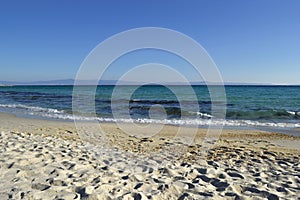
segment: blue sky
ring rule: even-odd
[[[11,81],[29,81],[74,78],[82,62],[91,50],[102,41],[115,34],[129,29],[141,27],[162,27],[177,30],[193,38],[205,48],[217,65],[224,80],[228,82],[249,82],[287,84],[300,84],[300,1],[294,0],[281,1],[273,0],[240,0],[216,1],[212,0],[202,1],[131,1],[69,1],[65,0],[59,1],[15,1],[3,0],[0,4],[0,80]],[[145,57],[158,56],[151,52],[144,56],[130,56],[121,65],[126,65],[129,59],[140,59],[140,63],[148,61]],[[107,73],[106,79],[115,79],[120,71],[117,65]],[[183,71],[188,66],[182,66]],[[128,68],[133,66],[124,66]]]

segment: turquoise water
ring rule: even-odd
[[[193,92],[195,92],[197,99],[193,99],[193,94],[189,93],[186,86],[172,86],[166,87],[157,85],[155,86],[146,86],[140,87],[132,93],[133,86],[121,86],[111,99],[114,86],[98,86],[95,97],[95,109],[97,120],[102,121],[126,120],[130,119],[143,123],[161,123],[195,125],[206,126],[212,123],[221,124],[227,126],[239,126],[283,128],[295,129],[300,127],[300,86],[225,86],[227,102],[222,102],[226,108],[226,119],[224,120],[212,115],[211,110],[211,101],[208,90],[206,86],[193,86]],[[91,120],[90,115],[94,112],[94,108],[89,107],[85,101],[88,96],[94,94],[91,86],[81,86],[85,93],[81,97],[80,108],[73,113],[72,108],[72,100],[73,86],[8,86],[6,87],[0,87],[0,112],[6,112],[24,116],[39,117],[55,119],[73,120],[75,118],[81,120]],[[115,112],[113,116],[112,112],[112,104]]]

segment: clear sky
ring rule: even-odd
[[[90,51],[103,40],[119,32],[134,28],[151,26],[169,28],[179,31],[191,37],[201,44],[211,56],[217,65],[225,82],[237,82],[291,84],[300,84],[300,0],[234,0],[223,1],[211,0],[203,1],[199,0],[191,1],[162,0],[144,1],[139,0],[117,1],[89,1],[53,0],[49,1],[31,0],[21,1],[1,0],[0,7],[0,80],[9,81],[30,81],[75,78],[79,66]],[[118,72],[118,66],[105,77],[113,80]]]

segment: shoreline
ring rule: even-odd
[[[213,147],[203,152],[206,129],[197,129],[190,127],[183,127],[182,138],[175,137],[178,127],[167,125],[157,134],[151,137],[127,134],[114,123],[101,123],[101,132],[97,123],[79,123],[78,126],[82,131],[79,135],[73,122],[66,122],[37,119],[22,118],[9,114],[0,113],[0,171],[1,199],[6,199],[10,197],[14,199],[55,199],[59,198],[68,199],[113,199],[117,198],[126,199],[221,199],[247,199],[251,198],[260,199],[291,199],[296,198],[300,191],[300,137],[262,131],[244,130],[224,130]],[[196,129],[197,133],[192,143],[185,144],[180,140]]]
[[[126,141],[136,139],[137,143],[139,138],[149,138],[157,141],[161,137],[166,138],[171,141],[176,141],[178,132],[180,137],[186,137],[179,132],[179,127],[183,133],[191,136],[187,137],[192,139],[185,143],[188,145],[192,145],[193,143],[202,144],[205,138],[209,139],[210,136],[214,139],[221,140],[239,141],[244,139],[252,141],[255,140],[265,140],[274,142],[276,147],[283,149],[297,150],[300,151],[300,136],[290,135],[282,133],[258,130],[246,129],[232,129],[226,128],[222,129],[222,134],[207,136],[207,128],[197,128],[190,126],[185,126],[181,127],[174,125],[148,124],[149,130],[145,132],[157,131],[157,127],[161,126],[165,127],[161,131],[153,136],[144,135],[138,135],[135,130],[130,123],[121,123],[121,129],[115,122],[102,122],[100,127],[98,122],[83,122],[75,123],[70,121],[50,120],[46,119],[28,118],[20,117],[13,114],[0,113],[0,131],[15,132],[23,133],[24,132],[30,133],[36,135],[49,136],[53,136],[64,139],[68,139],[93,143],[89,137],[97,135],[104,136],[105,143],[108,143],[108,147],[124,148],[126,144],[119,145],[124,141],[120,141],[120,137]],[[122,129],[122,127],[125,128],[127,132],[126,134]],[[128,133],[128,130],[131,131],[136,134]],[[136,125],[148,126],[144,124],[138,124]],[[84,132],[79,130],[84,128]],[[126,147],[126,151],[131,148]],[[218,145],[217,141],[214,145]],[[91,136],[89,136],[85,134],[90,134]],[[156,144],[154,141],[154,147]]]
[[[298,137],[300,137],[300,128],[294,127],[283,127],[263,126],[241,125],[242,126],[234,125],[224,125],[221,130],[229,130],[254,131],[258,131],[274,133],[283,134]],[[108,121],[102,120],[104,121],[95,120],[89,121],[91,120],[80,120],[66,119],[56,118],[41,116],[25,114],[17,114],[5,112],[1,111],[0,113],[9,115],[13,115],[18,118],[37,120],[47,121],[62,122],[70,123],[74,123],[74,121],[78,121],[80,123],[88,123],[92,122],[94,123],[97,121],[98,123],[105,124],[124,123],[122,124],[131,123],[131,122],[122,121],[122,120],[117,122],[108,120]],[[160,123],[152,122],[154,123],[152,123],[135,121],[134,123],[142,125],[148,124],[152,124],[168,126],[183,127],[201,129],[208,129],[209,125],[184,124]],[[212,125],[211,128],[218,127],[220,126],[218,125]]]
[[[77,124],[73,121],[69,121],[56,119],[36,118],[35,117],[31,118],[24,117],[13,114],[3,113],[0,112],[0,131],[5,129],[9,131],[11,128],[15,128],[19,132],[25,131],[30,132],[37,134],[44,130],[50,132],[49,134],[53,134],[57,136],[60,134],[64,135],[64,132],[59,130],[64,128],[67,129],[65,133],[75,133],[77,132],[75,124]],[[258,138],[279,139],[300,140],[300,136],[296,135],[293,135],[266,130],[252,129],[248,127],[243,128],[239,127],[224,127],[220,136],[222,138],[239,138],[239,139],[244,137],[249,138]],[[84,126],[82,127],[87,128],[87,126],[91,126],[89,131],[94,132],[99,132],[100,130],[97,124],[101,124],[101,129],[108,134],[117,132],[120,132],[120,128],[116,124],[118,123],[112,122],[95,122],[83,121],[78,123],[77,121],[78,127]],[[137,123],[137,125],[144,126],[151,125],[150,127],[162,126],[166,127],[157,135],[164,135],[162,136],[170,135],[174,137],[176,135],[170,132],[176,132],[180,126],[171,124],[149,124]],[[198,127],[188,126],[182,126],[183,130],[188,132],[196,130],[196,139],[199,137],[204,137],[208,129],[207,127]],[[130,123],[119,123],[128,128],[131,126]],[[56,133],[50,130],[52,126],[57,129]],[[17,129],[18,124],[22,124],[21,128]],[[122,134],[130,135],[121,130]],[[77,133],[73,137],[79,137]],[[43,128],[46,126],[48,128]],[[210,127],[213,129],[215,127]]]

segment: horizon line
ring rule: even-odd
[[[247,82],[236,82],[228,81],[220,82],[204,81],[200,81],[178,82],[166,82],[150,83],[139,81],[124,81],[120,83],[117,84],[118,80],[112,80],[102,80],[96,81],[99,83],[97,84],[90,83],[97,80],[77,80],[79,83],[76,85],[136,85],[170,85],[225,85],[229,86],[240,85],[248,85],[273,86],[300,86],[300,84],[280,83],[269,83]],[[0,81],[0,86],[12,86],[23,85],[21,86],[39,85],[43,86],[44,85],[74,85],[76,80],[71,78],[69,79],[60,79],[40,81]]]

